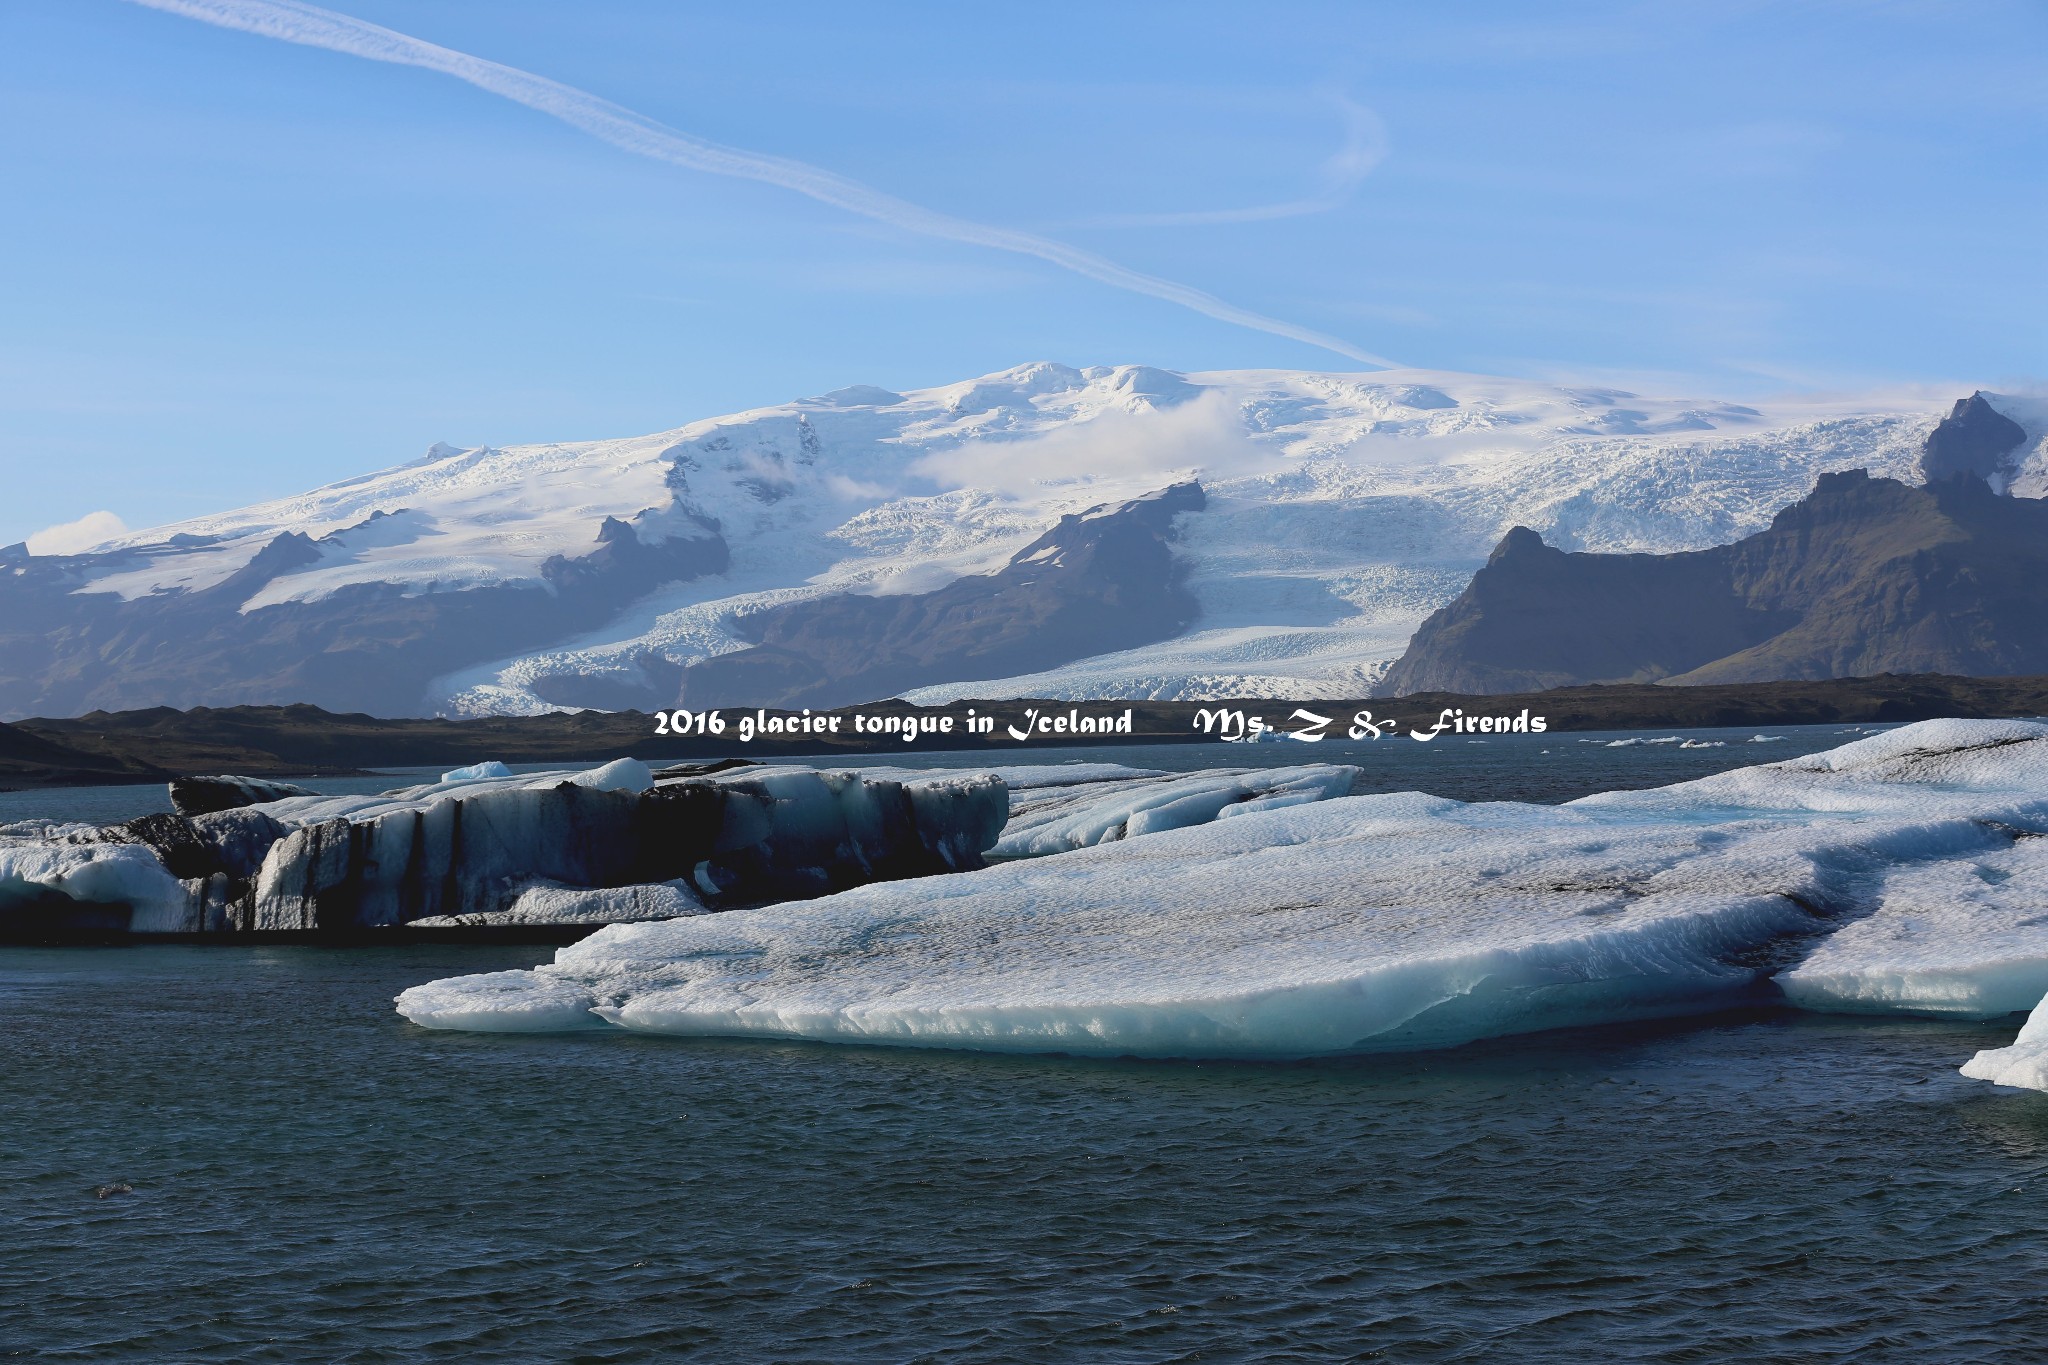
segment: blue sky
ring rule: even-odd
[[[1712,396],[1909,382],[2014,385],[2040,380],[2048,358],[2048,7],[2039,3],[1585,4],[689,5],[628,0],[356,0],[345,13],[589,91],[694,136],[812,164],[944,214],[1045,236],[1407,364],[1534,376],[1623,377]],[[0,0],[0,544],[101,508],[139,527],[278,495],[412,458],[432,442],[500,443],[629,434],[858,382],[915,388],[1036,359],[1191,367],[1360,368],[1337,354],[1095,282],[1039,260],[901,230],[772,186],[647,161],[453,78],[234,32],[114,0]]]

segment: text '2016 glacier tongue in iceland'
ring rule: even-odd
[[[656,736],[725,737],[747,744],[757,738],[802,738],[836,736],[887,737],[913,742],[921,737],[1006,737],[1015,741],[1133,735],[1133,708],[1100,712],[1071,707],[1064,711],[1025,706],[1017,715],[1001,716],[968,707],[962,712],[901,713],[736,711],[730,718],[721,710],[655,712]],[[1330,738],[1373,740],[1403,732],[1404,722],[1392,717],[1376,719],[1372,710],[1359,710],[1347,722],[1299,706],[1278,724],[1243,708],[1220,707],[1198,709],[1191,721],[1192,728],[1221,742],[1255,742],[1286,739],[1315,743]],[[1473,715],[1448,707],[1432,718],[1405,724],[1409,737],[1424,743],[1446,733],[1463,735],[1545,733],[1548,721],[1524,709],[1517,715]]]

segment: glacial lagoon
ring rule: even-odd
[[[751,1359],[868,1360],[1485,1359],[2015,1359],[2048,1350],[2048,1314],[2027,1291],[2048,1255],[2040,1174],[2048,1168],[2048,1095],[1995,1089],[1956,1074],[1971,1052],[2010,1043],[2017,1023],[1815,1015],[1757,1006],[1682,1020],[1554,1032],[1406,1055],[1293,1063],[1138,1061],[590,1032],[532,1035],[423,1031],[391,1012],[392,996],[429,979],[532,966],[545,947],[435,944],[340,949],[242,944],[0,950],[0,1177],[12,1193],[0,1233],[0,1348],[76,1360]],[[1555,735],[1446,747],[1260,745],[1079,755],[1158,767],[1350,760],[1402,787],[1552,800],[1833,748],[1858,735],[1806,727],[1752,748],[1749,734],[1682,732],[1710,749]],[[41,816],[126,817],[104,792],[34,794]]]

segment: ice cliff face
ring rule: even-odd
[[[590,771],[510,775],[499,765],[450,773],[442,781],[374,796],[293,796],[191,815],[152,815],[114,827],[23,825],[0,827],[0,931],[12,936],[92,929],[164,934],[354,933],[379,928],[603,923],[704,912],[705,908],[816,894],[880,878],[917,876],[978,866],[1007,818],[1007,790],[994,775],[944,772],[870,778],[851,773],[767,767],[658,778],[642,764],[627,758]],[[215,797],[231,782],[214,778]]]
[[[886,684],[927,702],[961,696],[1362,696],[1426,614],[1456,595],[1508,527],[1524,524],[1569,550],[1668,552],[1728,542],[1760,528],[1829,469],[1910,475],[1945,403],[1930,396],[1757,407],[1453,373],[1172,372],[1038,364],[910,394],[860,387],[625,440],[475,449],[438,446],[417,462],[290,498],[121,538],[85,555],[46,558],[0,549],[0,716],[167,704],[305,701],[382,713],[524,714],[562,703],[607,706],[669,701],[686,669],[761,644],[750,633],[793,604],[828,600],[849,620],[861,599],[927,596],[999,570],[1061,520],[1199,479],[1206,503],[1176,516],[1171,556],[1194,619],[1143,645],[1091,651],[1048,672],[972,678],[945,652]],[[2031,434],[2005,461],[2020,492],[2042,479],[2041,422],[2011,399],[1985,397]],[[1037,598],[1013,593],[989,629],[1016,624]]]

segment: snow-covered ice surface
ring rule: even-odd
[[[608,888],[581,888],[538,881],[527,884],[512,905],[501,911],[426,917],[409,922],[418,929],[600,925],[643,922],[712,912],[686,879]]]
[[[1547,1028],[1684,1013],[1771,994],[1770,977],[1798,965],[1832,932],[1884,911],[1886,889],[1947,865],[1982,865],[2048,830],[2048,724],[1934,720],[1869,737],[1821,754],[1648,791],[1606,793],[1557,807],[1455,801],[1412,793],[1331,799],[911,884],[876,885],[813,901],[602,931],[528,974],[530,997],[507,974],[436,982],[399,997],[399,1011],[424,1024],[490,1018],[492,1028],[554,1027],[571,999],[615,1026],[652,1033],[771,1036],[1011,1051],[1261,1058],[1428,1048]],[[1950,964],[1986,1002],[2048,939],[2021,895],[1977,953]],[[1895,979],[1910,960],[1872,940],[1836,970],[1869,982]],[[1957,1012],[1958,993],[1895,996],[1874,987],[1856,994],[1852,1007]],[[1987,896],[1984,922],[2002,914]]]
[[[550,676],[636,677],[649,654],[683,664],[743,646],[734,618],[762,606],[830,592],[910,593],[995,568],[1062,515],[1200,476],[1209,507],[1182,519],[1179,546],[1202,615],[1184,637],[1020,678],[935,683],[910,695],[923,703],[973,696],[1202,698],[1235,695],[1307,698],[1364,695],[1428,613],[1455,595],[1507,528],[1522,523],[1567,549],[1665,552],[1723,543],[1759,529],[1829,469],[1910,475],[1922,440],[1955,395],[1933,391],[1748,405],[1419,369],[1360,374],[1254,371],[1179,374],[1138,366],[1074,368],[1042,362],[910,394],[858,387],[622,440],[472,449],[437,446],[419,461],[286,499],[122,537],[101,548],[125,552],[87,587],[129,595],[219,584],[285,530],[320,540],[320,560],[272,578],[243,607],[319,598],[351,583],[393,583],[412,593],[540,581],[547,558],[592,553],[605,517],[619,517],[644,541],[702,537],[714,523],[732,551],[727,573],[665,588],[582,637],[441,680],[439,704],[453,714],[528,713],[548,709],[533,685]],[[2038,440],[2028,451],[2025,483],[2048,468]]]
[[[1845,927],[1820,945],[1798,968],[1778,978],[1790,1001],[1808,1008],[1847,1012],[1907,1012],[1989,1018],[2032,1009],[2048,990],[2048,839],[2029,838],[2003,849],[1896,870],[1881,881],[1875,913]]]

